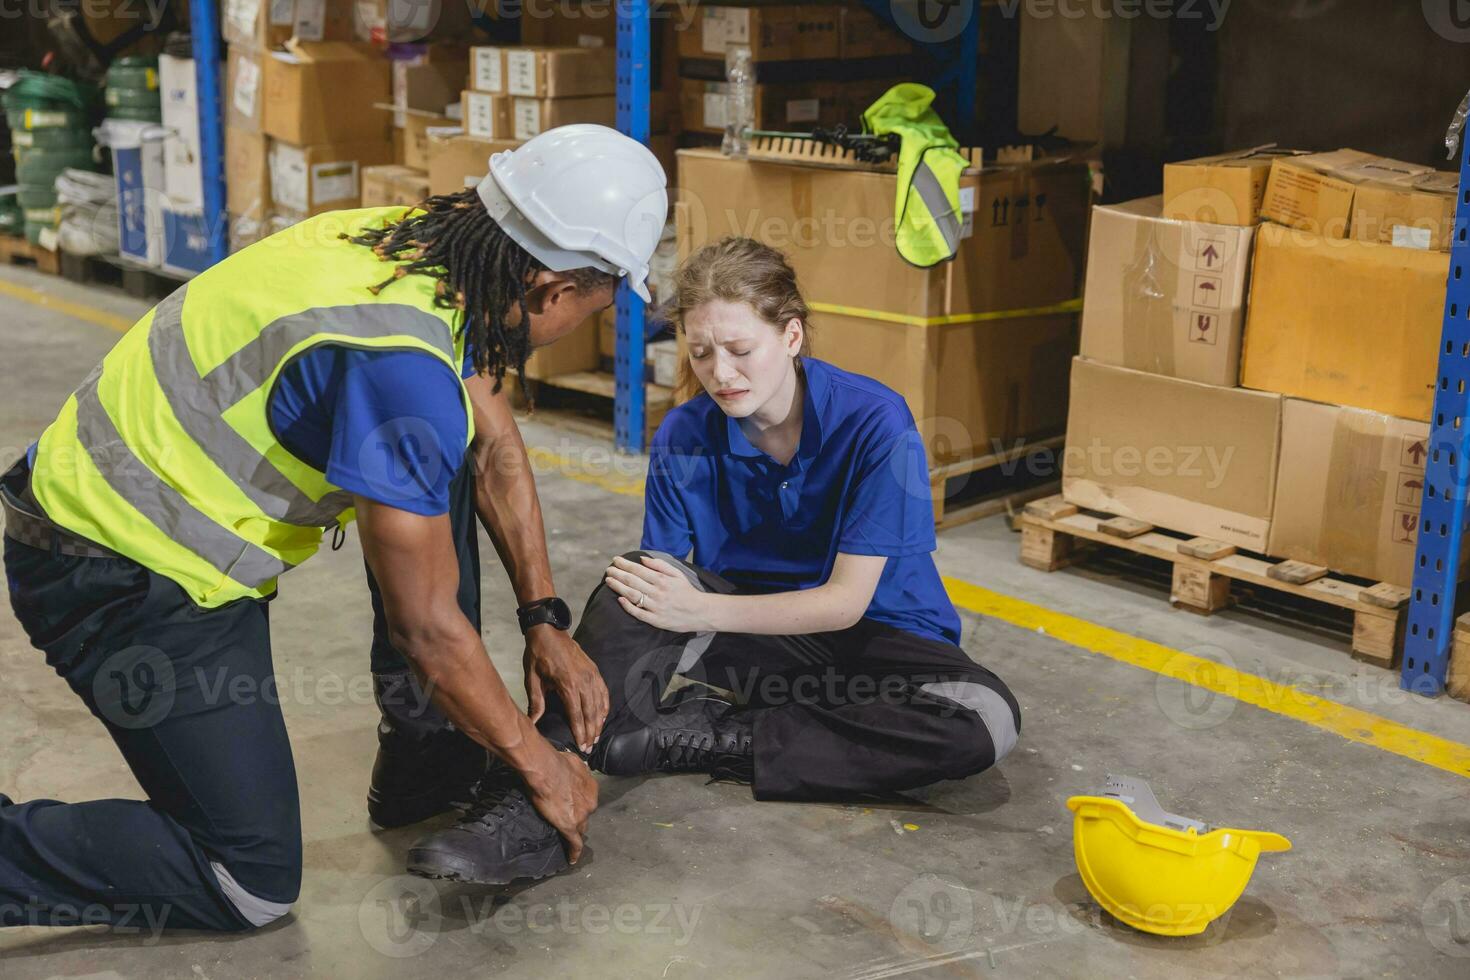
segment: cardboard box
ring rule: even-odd
[[[1257,552],[1266,550],[1271,528],[1280,446],[1282,398],[1276,394],[1202,384],[1078,359],[1072,364],[1070,405],[1062,484],[1064,498],[1075,505],[1130,517],[1187,534],[1205,536]]]
[[[394,114],[393,125],[400,128],[406,125],[406,114],[409,109],[442,114],[450,103],[457,101],[467,75],[469,63],[466,48],[435,44],[425,46],[425,50],[411,57],[394,59],[391,64]]]
[[[1261,216],[1278,223],[1327,236],[1430,250],[1448,250],[1452,238],[1458,174],[1437,172],[1433,168],[1397,161],[1354,150],[1343,150],[1279,160],[1273,162]]]
[[[1081,355],[1095,361],[1214,385],[1233,386],[1238,383],[1248,275],[1255,228],[1177,221],[1162,218],[1160,196],[1117,205],[1093,208],[1082,327]]]
[[[824,311],[812,315],[813,354],[844,369],[869,376],[892,388],[906,399],[925,443],[931,465],[938,466],[1014,447],[1018,440],[1059,435],[1067,424],[1067,375],[1077,348],[1077,319],[1075,314],[922,327]]]
[[[361,199],[360,175],[362,167],[390,163],[392,155],[391,143],[386,139],[365,142],[296,146],[273,140],[269,152],[269,163],[272,205],[275,210],[306,218],[327,211],[358,207]]]
[[[464,134],[443,131],[429,134],[427,155],[429,164],[428,173],[430,193],[436,195],[454,193],[482,179],[488,172],[488,162],[491,155],[519,146],[517,141],[496,141],[477,139]]]
[[[469,86],[472,90],[495,94],[507,94],[505,70],[505,48],[497,46],[477,46],[471,48]]]
[[[891,56],[911,56],[914,48],[911,40],[877,17],[866,8],[854,6],[839,8],[839,57],[845,60]]]
[[[494,17],[494,4],[459,0],[356,0],[352,3],[354,39],[377,46],[435,40],[462,40],[473,32],[473,17],[482,10]]]
[[[681,58],[724,60],[727,46],[738,45],[750,47],[753,62],[837,59],[840,53],[839,28],[840,10],[834,6],[796,4],[752,8],[700,4],[685,9],[684,29],[678,32],[678,52]]]
[[[599,363],[598,340],[598,317],[589,317],[586,321],[552,345],[535,349],[527,360],[523,374],[527,379],[544,380],[567,374],[597,370]]]
[[[1368,411],[1289,398],[1284,401],[1281,456],[1268,549],[1270,555],[1318,564],[1337,571],[1410,588],[1413,574],[1429,436],[1429,425]]]
[[[257,131],[261,130],[263,102],[262,78],[264,54],[253,48],[236,45],[228,49],[224,98],[226,125]]]
[[[409,167],[423,171],[428,171],[428,142],[430,134],[436,131],[448,133],[464,131],[462,125],[446,115],[409,109],[405,114],[405,127],[400,130],[395,129],[393,133],[401,139],[401,154],[395,154],[395,161]]]
[[[531,138],[546,130],[573,123],[595,123],[610,127],[616,125],[616,102],[614,96],[592,96],[588,97],[535,99],[518,97],[513,98],[511,107],[513,135],[516,140],[523,141]]]
[[[291,37],[295,21],[295,0],[222,0],[220,7],[221,28],[225,41],[232,46],[239,45],[262,50],[280,45]]]
[[[554,4],[522,4],[521,44],[544,46],[616,47],[616,7],[612,0],[559,0]],[[663,5],[654,3],[655,16],[666,16],[677,22],[678,16],[671,4]],[[658,45],[659,29],[655,20],[653,34],[654,45]]]
[[[225,135],[225,164],[227,208],[233,220],[261,227],[270,208],[269,138],[257,131],[236,125],[227,125]]]
[[[754,111],[754,127],[761,129],[787,130],[836,125],[848,120],[841,84],[834,82],[795,82],[791,83],[760,83],[755,86]],[[683,78],[679,80],[681,126],[687,131],[724,133],[727,123],[728,83]]]
[[[1048,307],[1079,296],[1090,199],[1086,160],[1069,157],[1047,158],[1024,164],[987,166],[983,172],[966,172],[961,181],[961,207],[970,220],[955,260],[924,270],[909,265],[896,252],[894,219],[897,173],[731,159],[714,150],[688,149],[678,151],[678,186],[689,211],[689,243],[695,247],[731,234],[758,238],[788,253],[808,301],[841,304],[904,320]]]
[[[294,43],[286,50],[269,52],[264,65],[265,104],[262,128],[272,137],[287,143],[305,145],[321,143],[388,140],[388,119],[377,106],[390,100],[391,90],[389,62],[369,47],[344,42]]]
[[[513,138],[512,116],[512,99],[508,96],[465,90],[462,94],[462,116],[464,132],[473,137],[488,140],[501,139]]]
[[[1368,409],[1412,420],[1428,421],[1432,408],[1449,264],[1449,254],[1329,238],[1266,223],[1257,231],[1241,376],[1242,385],[1312,400]]]
[[[361,173],[361,207],[377,207],[397,205],[413,206],[427,197],[427,175],[421,171],[395,164],[362,167]]]
[[[1270,145],[1247,150],[1166,164],[1164,169],[1163,216],[1170,219],[1227,225],[1248,226],[1257,224],[1261,217],[1261,207],[1273,161],[1298,151],[1281,151]]]
[[[504,49],[504,81],[507,95],[541,98],[560,98],[614,94],[616,89],[615,74],[616,49],[609,47],[513,47]]]

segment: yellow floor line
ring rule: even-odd
[[[0,296],[5,296],[124,334],[132,326],[134,321],[85,304],[68,301],[24,286],[0,280]]]
[[[1208,690],[1355,741],[1461,776],[1470,777],[1470,746],[1419,731],[1365,711],[1345,705],[1208,660],[949,577],[943,579],[952,601],[960,608],[1030,630],[1043,629],[1047,637]]]
[[[1357,742],[1464,777],[1470,777],[1470,747],[1276,682],[962,581],[946,577],[944,581],[952,600],[960,608],[1030,630],[1043,629],[1052,639],[1246,703]],[[642,497],[643,479],[598,471],[604,468],[579,465],[571,455],[528,446],[531,462],[558,475],[620,495]],[[132,321],[90,306],[68,301],[0,280],[0,294],[121,333],[132,327]]]
[[[579,463],[571,453],[560,453],[536,447],[527,447],[527,454],[534,466],[554,472],[558,475],[574,481],[592,485],[615,494],[643,498],[644,482],[642,477],[635,477],[605,472],[606,466],[600,464],[595,466],[588,461]]]

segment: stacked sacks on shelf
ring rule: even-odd
[[[161,93],[158,74],[158,62],[156,57],[130,56],[116,59],[107,70],[105,98],[108,118],[144,122],[161,123]]]
[[[6,90],[3,101],[15,152],[18,202],[24,213],[26,237],[33,243],[53,248],[59,216],[55,183],[58,176],[68,168],[87,171],[98,170],[91,124],[98,93],[92,86],[60,77],[33,72],[22,72],[18,81]]]

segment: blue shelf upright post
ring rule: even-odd
[[[645,437],[645,395],[644,372],[645,336],[645,303],[623,282],[618,287],[616,303],[616,352],[614,422],[616,447],[627,452],[643,452]],[[648,0],[625,0],[617,6],[616,99],[617,124],[620,131],[647,145],[650,131],[651,31]]]
[[[1464,140],[1443,325],[1438,354],[1435,395],[1427,455],[1421,446],[1425,472],[1421,506],[1417,521],[1417,546],[1400,687],[1433,697],[1443,693],[1452,643],[1460,553],[1464,536],[1469,527],[1466,504],[1467,488],[1470,484],[1470,412],[1466,412],[1470,382],[1470,140]],[[1412,525],[1415,518],[1407,512],[1399,517]]]
[[[191,40],[197,87],[197,110],[199,114],[200,154],[205,228],[208,234],[210,264],[216,263],[226,258],[228,237],[224,174],[224,136],[222,124],[218,5],[216,0],[190,0]]]

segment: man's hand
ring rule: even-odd
[[[601,731],[609,710],[609,694],[596,666],[571,636],[549,624],[540,624],[529,630],[523,664],[530,719],[534,722],[539,720],[545,709],[544,684],[549,684],[562,700],[574,739],[584,753],[590,752]]]
[[[574,753],[567,751],[552,751],[547,757],[523,772],[531,802],[542,817],[558,830],[566,841],[569,861],[575,865],[582,853],[588,818],[598,805],[598,785],[586,764]]]

